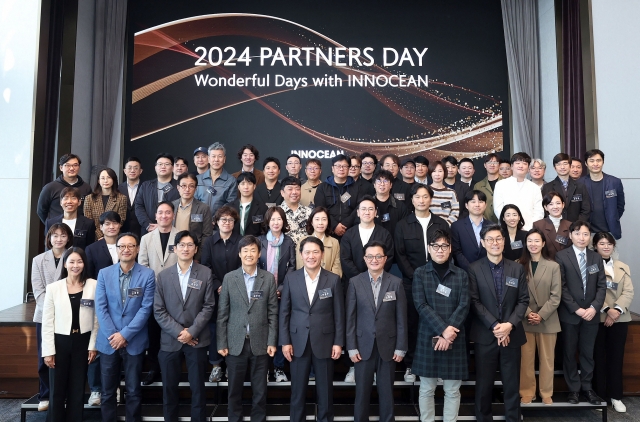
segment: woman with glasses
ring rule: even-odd
[[[444,219],[450,225],[458,219],[460,211],[458,199],[454,190],[446,187],[444,184],[444,180],[447,174],[447,170],[441,161],[434,161],[429,167],[432,180],[431,187],[434,193],[431,203],[430,212]]]
[[[534,227],[526,234],[524,250],[519,262],[523,266],[526,274],[530,300],[523,322],[523,326],[527,341],[522,347],[521,354],[520,385],[520,396],[522,405],[531,404],[536,395],[535,358],[537,348],[539,363],[539,389],[542,400],[545,405],[552,405],[555,347],[557,334],[561,329],[557,309],[560,304],[562,287],[559,264],[550,258],[545,247],[545,241],[544,232]]]
[[[48,420],[55,422],[62,421],[83,421],[84,393],[88,366],[96,357],[97,352],[95,346],[98,327],[98,322],[95,312],[95,294],[97,281],[88,277],[88,270],[85,265],[87,261],[84,251],[76,247],[70,247],[62,257],[63,269],[61,273],[62,279],[47,286],[42,319],[42,353],[46,365],[50,368],[49,372],[51,388]]]
[[[504,232],[508,234],[508,237],[504,239],[505,244],[503,254],[504,257],[513,261],[517,261],[522,256],[525,246],[525,239],[527,232],[521,229],[525,223],[519,208],[513,204],[508,204],[503,207],[500,217],[500,224]]]
[[[340,259],[340,245],[337,239],[331,236],[331,222],[329,214],[326,208],[322,207],[315,207],[311,213],[307,222],[306,230],[309,235],[316,237],[322,241],[324,246],[324,255],[321,267],[342,277],[342,269]],[[299,249],[296,249],[296,269],[301,269],[304,265]]]
[[[177,185],[180,198],[173,201],[175,209],[173,224],[177,231],[189,231],[191,235],[195,236],[198,244],[203,245],[206,239],[213,234],[213,226],[210,206],[194,198],[195,193],[197,186],[197,178],[194,174],[184,173],[177,178]],[[199,248],[195,256],[195,261],[200,261],[201,257],[201,252]]]
[[[629,323],[631,316],[629,308],[634,296],[634,290],[628,265],[612,257],[616,243],[615,239],[609,232],[598,232],[593,239],[593,247],[602,257],[602,263],[606,277],[606,293],[605,302],[600,313],[600,323],[596,340],[594,354],[595,366],[593,384],[596,393],[611,403],[615,411],[622,413],[626,412],[626,406],[621,401],[623,393],[623,367],[624,353]]]
[[[127,197],[118,191],[118,180],[115,171],[109,168],[105,168],[100,172],[92,193],[85,197],[83,212],[85,217],[93,220],[96,228],[95,233],[96,239],[100,240],[104,235],[100,229],[99,217],[106,211],[116,211],[119,215],[123,224],[127,217]]]
[[[555,260],[556,253],[572,245],[569,234],[569,228],[572,222],[563,218],[563,213],[565,206],[565,201],[564,196],[557,192],[552,191],[543,196],[542,204],[546,211],[547,215],[544,219],[534,222],[533,227],[538,229],[545,235],[545,250],[551,260]]]

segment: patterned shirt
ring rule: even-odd
[[[498,303],[499,307],[499,319],[502,320],[502,302],[503,294],[504,272],[504,260],[501,260],[497,265],[489,261],[489,264],[493,278]]]
[[[132,274],[132,270],[130,270],[126,273],[124,273],[121,266],[119,266],[119,280],[120,288],[122,303],[124,305],[126,301],[127,297],[127,293],[131,279]]]
[[[301,240],[308,236],[306,229],[307,221],[312,211],[310,207],[299,205],[297,209],[294,211],[283,202],[280,206],[285,213],[290,230],[286,234],[291,237],[294,242],[296,249],[297,249]]]

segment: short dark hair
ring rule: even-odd
[[[130,237],[134,238],[137,247],[138,246],[140,245],[140,239],[138,235],[134,233],[130,232],[125,232],[119,234],[116,241],[116,246],[120,240],[121,239],[124,237]]]
[[[498,154],[494,153],[490,153],[485,156],[484,161],[486,163],[494,159],[499,162],[500,162],[501,159]]]
[[[180,156],[176,156],[174,160],[174,164],[177,163],[180,159],[187,167],[187,168],[189,167],[189,163],[185,158]]]
[[[267,164],[272,162],[276,164],[279,170],[280,168],[281,170],[281,164],[278,158],[269,156],[270,157],[266,157],[263,161],[263,168],[266,167]]]
[[[285,187],[290,185],[294,185],[300,187],[301,187],[301,182],[299,178],[292,176],[288,176],[281,180],[281,190],[284,190]]]
[[[429,160],[426,157],[419,155],[414,158],[415,163],[418,164],[418,163],[426,165],[428,168],[429,164]]]
[[[374,166],[378,164],[378,160],[376,156],[373,154],[369,152],[364,152],[360,154],[360,159],[362,160],[365,158],[372,158],[374,162]]]
[[[499,223],[501,227],[504,232],[509,232],[505,221],[504,220],[504,216],[507,211],[511,209],[515,210],[518,213],[519,217],[518,229],[522,229],[522,227],[526,224],[523,218],[522,213],[517,205],[513,204],[506,204],[503,208],[500,214]]]
[[[312,163],[317,165],[318,167],[322,168],[322,165],[320,160],[313,158],[309,159],[308,159],[305,164],[305,167]]]
[[[485,238],[487,233],[493,231],[499,231],[503,237],[506,237],[505,233],[507,232],[499,225],[497,224],[488,224],[484,225],[484,223],[480,233],[481,240]]]
[[[260,251],[261,253],[261,243],[259,239],[255,236],[251,235],[244,235],[246,236],[242,237],[238,243],[238,251],[240,251],[245,247],[251,246],[252,245],[256,245],[259,253]]]
[[[67,242],[65,245],[65,249],[70,248],[73,244],[74,237],[73,233],[68,225],[64,223],[53,223],[47,233],[45,239],[45,246],[48,250],[52,249],[51,237],[54,235],[57,230],[62,230],[67,236]]]
[[[597,244],[600,240],[605,239],[615,246],[616,245],[616,241],[612,234],[608,232],[599,232],[594,235],[592,245],[593,245],[593,249],[596,250]]]
[[[600,155],[603,161],[605,160],[605,154],[599,149],[593,149],[586,151],[584,154],[584,162],[586,163],[588,159],[596,155]]]
[[[256,147],[251,144],[244,144],[239,150],[237,154],[238,159],[241,160],[244,150],[250,150],[253,155],[254,155],[256,163],[259,159],[259,152]]]
[[[252,172],[241,172],[236,179],[238,185],[242,182],[246,181],[255,185],[257,184],[257,180],[255,176]]]
[[[78,164],[81,164],[81,160],[80,157],[75,154],[71,153],[69,153],[61,156],[59,160],[59,166],[62,166],[70,160],[72,159],[76,159],[78,160]]]
[[[568,154],[564,153],[559,153],[555,155],[552,161],[553,165],[554,166],[563,161],[568,161],[570,165],[572,161],[572,159]]]
[[[189,237],[192,239],[196,247],[199,247],[199,243],[197,237],[192,234],[189,230],[184,230],[177,233],[176,234],[174,240],[174,245],[178,244],[182,238]]]
[[[542,206],[545,207],[549,204],[550,204],[554,197],[559,197],[559,198],[564,205],[565,203],[564,195],[563,195],[555,191],[551,191],[544,195],[542,202]]]
[[[124,164],[126,165],[127,163],[132,162],[137,162],[139,165],[141,169],[142,167],[142,163],[140,159],[138,157],[134,156],[129,156],[131,157],[128,157]]]
[[[411,187],[410,193],[411,197],[415,196],[417,193],[419,189],[426,189],[431,199],[434,195],[433,189],[429,186],[425,184],[418,183],[414,183]]]
[[[279,206],[273,206],[268,209],[264,216],[262,226],[265,233],[269,232],[270,229],[269,226],[270,219],[272,218],[273,214],[278,213],[283,221],[283,225],[282,232],[284,234],[290,231],[290,227],[287,219],[286,214],[283,209]]]
[[[297,158],[301,165],[302,163],[301,157],[297,154],[295,153],[291,153],[293,154],[288,155],[286,159],[288,162],[289,158]]]
[[[514,154],[513,154],[510,161],[510,163],[512,166],[515,162],[522,161],[527,163],[529,166],[532,160],[530,156],[527,153],[523,152],[519,152]]]
[[[382,248],[383,252],[383,253],[386,257],[387,253],[386,246],[383,242],[375,240],[372,240],[367,243],[364,247],[364,251],[366,254],[367,249],[373,247],[378,247]]]
[[[370,195],[363,195],[358,202],[357,207],[359,208],[362,203],[366,201],[369,201],[376,205],[376,202],[374,197]]]
[[[67,261],[71,254],[76,253],[80,256],[84,264],[82,272],[80,275],[80,280],[83,286],[86,284],[86,280],[90,278],[89,273],[89,262],[85,253],[83,249],[75,246],[71,246],[64,252],[61,259],[63,266],[61,272],[60,279],[68,278],[68,271],[64,265]]]
[[[429,236],[428,241],[429,244],[435,243],[436,241],[440,239],[444,239],[447,243],[451,244],[451,236],[449,230],[437,229]]]
[[[379,179],[384,179],[388,180],[392,185],[394,180],[393,174],[389,171],[384,169],[379,169],[377,170],[376,170],[372,178],[373,183],[374,182]]]
[[[346,155],[342,154],[339,154],[337,155],[331,159],[332,165],[334,165],[338,162],[345,161],[350,164],[350,160]]]
[[[380,162],[381,166],[385,164],[384,163],[387,159],[391,158],[394,162],[400,169],[401,165],[401,162],[398,156],[394,154],[387,154],[382,157],[381,156]]]
[[[75,187],[68,186],[64,188],[63,188],[60,194],[60,200],[62,200],[65,196],[70,195],[80,200],[82,199],[79,189]]]
[[[170,207],[175,214],[175,207],[173,203],[170,201],[164,200],[160,202],[159,202],[157,207],[156,210],[157,213],[157,208],[158,210],[161,205],[166,205],[170,206]]]
[[[350,160],[356,160],[360,166],[361,164],[362,166],[362,161],[360,157],[356,155],[351,155],[350,158]]]
[[[499,163],[499,165],[506,164],[512,165],[511,164],[511,163],[508,159],[504,158],[500,158]]]
[[[308,243],[313,243],[319,246],[320,250],[324,253],[324,245],[322,241],[314,236],[309,236],[305,238],[300,242],[299,250],[301,254],[305,245]]]
[[[525,272],[528,273],[529,269],[529,265],[532,259],[531,254],[526,244],[529,237],[534,234],[538,234],[541,238],[543,242],[546,242],[544,233],[539,229],[535,227],[528,231],[525,237],[522,254],[518,262],[525,268]],[[550,256],[546,247],[541,248],[541,254],[543,258],[549,260]]]
[[[325,236],[330,235],[332,231],[331,228],[331,217],[328,209],[322,206],[315,206],[307,219],[306,230],[307,234],[311,235],[315,232],[312,223],[313,219],[315,215],[322,212],[326,214],[327,218],[327,228],[325,231]]]
[[[573,156],[572,158],[571,156],[571,162],[573,163],[575,161],[579,163],[580,163],[581,167],[582,165],[581,159],[580,161],[577,157]]]
[[[115,222],[121,225],[122,221],[120,216],[117,212],[113,211],[106,211],[99,216],[99,221],[100,225],[106,224],[104,223],[108,221]]]
[[[224,205],[217,210],[213,217],[213,222],[216,223],[224,216],[227,215],[231,216],[235,221],[239,221],[239,215],[237,210],[232,207],[228,205]]]
[[[569,230],[570,233],[580,229],[580,228],[585,227],[590,231],[591,227],[589,223],[585,221],[581,220],[578,219],[570,225]]]
[[[169,159],[173,165],[175,162],[173,155],[166,153],[160,153],[158,154],[157,155],[155,161],[157,164],[158,159],[163,158]]]
[[[113,182],[110,195],[108,196],[115,198],[120,193],[117,189],[118,183],[118,178],[116,172],[112,169],[108,167],[103,167],[97,171],[96,177],[97,176],[93,191],[91,195],[94,200],[100,199],[102,192],[102,188],[100,184],[100,174],[104,171],[106,171],[108,176],[112,179]]]
[[[193,174],[186,172],[177,177],[177,182],[179,185],[181,181],[186,178],[189,178],[196,182],[196,188],[198,184],[197,176]]]
[[[458,163],[458,167],[463,163],[471,163],[473,167],[474,166],[473,161],[470,159],[466,157],[464,158],[462,158]]]
[[[451,156],[447,156],[443,158],[442,157],[441,161],[445,166],[446,168],[446,163],[448,163],[452,165],[457,167],[459,163],[458,164],[458,160],[455,157]]]
[[[476,196],[477,196],[479,201],[487,202],[487,197],[485,193],[479,190],[473,189],[475,190],[470,190],[466,192],[464,199],[464,203],[466,204],[470,201]]]

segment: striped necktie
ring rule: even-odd
[[[583,285],[583,291],[586,296],[587,275],[586,267],[585,252],[582,252],[578,255],[580,255],[580,262],[579,262]]]

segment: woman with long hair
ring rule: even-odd
[[[105,168],[100,172],[92,193],[85,198],[83,212],[85,217],[94,220],[96,228],[96,239],[99,240],[104,236],[100,229],[99,217],[106,211],[116,211],[119,215],[123,224],[127,216],[127,204],[128,198],[117,190],[118,180],[115,171],[109,168]]]
[[[533,223],[533,227],[537,228],[543,232],[545,236],[545,249],[551,260],[554,260],[556,253],[572,245],[569,234],[569,228],[572,222],[563,218],[562,214],[565,207],[565,200],[563,195],[557,192],[553,191],[544,195],[542,203],[547,215],[544,219],[539,220]]]
[[[307,221],[306,231],[308,235],[316,237],[322,241],[324,245],[324,253],[321,266],[326,270],[334,273],[342,277],[342,269],[340,261],[340,245],[338,240],[331,236],[331,219],[328,210],[324,207],[318,206],[313,209]],[[296,249],[296,270],[303,267],[302,257],[300,251]]]
[[[503,231],[508,234],[508,238],[505,240],[505,244],[503,254],[504,257],[513,261],[517,261],[522,255],[525,248],[525,239],[527,232],[522,229],[525,224],[520,210],[515,204],[508,204],[503,207],[499,220]]]
[[[431,187],[434,193],[431,203],[430,212],[444,219],[450,225],[457,220],[460,214],[460,204],[455,191],[449,188],[444,185],[444,180],[447,174],[447,170],[441,161],[436,161],[430,164],[429,170],[432,180]]]

